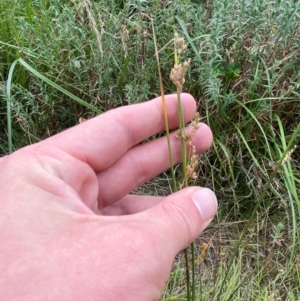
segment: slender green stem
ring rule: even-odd
[[[184,182],[184,186],[187,187],[188,185],[187,172],[186,174],[187,168],[187,153],[185,139],[184,140],[185,132],[185,126],[184,117],[179,90],[177,90],[178,109],[179,121],[179,133],[181,145],[182,167],[183,176]],[[192,256],[192,279],[190,279],[190,272],[188,256],[188,248],[185,249],[186,272],[187,274],[187,300],[195,301],[195,247],[194,243],[191,244]],[[192,288],[192,292],[190,292],[190,288]]]
[[[171,171],[173,187],[173,192],[175,192],[178,190],[177,185],[175,174],[173,159],[171,146],[170,139],[170,135],[168,123],[167,117],[167,113],[165,109],[164,111],[164,120],[166,131],[167,140],[168,148],[169,159],[170,161]]]
[[[187,159],[186,144],[184,139],[185,133],[185,127],[184,116],[181,101],[180,95],[180,91],[178,89],[177,91],[177,95],[179,122],[179,132],[181,148],[182,164],[182,170],[184,182],[184,186],[186,187],[188,186],[186,173],[187,163]]]
[[[18,60],[15,60],[11,66],[9,70],[9,72],[6,87],[7,106],[7,125],[8,141],[9,153],[12,153],[12,132],[11,113],[11,99],[12,81],[13,73],[17,63],[18,63]]]
[[[187,301],[190,301],[190,273],[189,265],[188,254],[188,249],[187,247],[184,251],[185,255],[186,270],[186,274],[187,286],[186,284],[187,290]]]
[[[172,179],[173,187],[173,192],[176,192],[178,189],[175,174],[172,151],[171,147],[170,136],[168,121],[167,115],[167,111],[165,99],[163,86],[162,77],[160,66],[160,62],[158,52],[156,40],[156,37],[154,28],[153,19],[151,18],[152,27],[154,44],[155,48],[155,52],[158,68],[160,86],[162,101],[162,107],[164,120],[166,133],[167,138],[168,150],[169,157],[171,170]]]
[[[193,241],[191,245],[192,253],[192,301],[195,301],[195,244]]]

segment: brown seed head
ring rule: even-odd
[[[180,54],[180,53],[184,53],[187,47],[185,44],[184,38],[180,37],[179,38],[176,34],[175,36],[175,41],[174,39],[175,47],[176,51]]]
[[[170,73],[170,78],[180,92],[182,91],[182,88],[185,81],[184,76],[186,71],[190,64],[191,60],[192,59],[189,59],[182,64],[180,63],[179,65],[175,64]]]

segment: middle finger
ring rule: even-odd
[[[166,136],[158,139],[135,147],[131,149],[122,157],[106,170],[97,173],[99,189],[98,205],[100,209],[104,208],[122,199],[135,188],[154,177],[158,174],[169,168],[170,164]],[[212,135],[211,131],[207,125],[201,124],[192,141],[193,145],[195,145],[197,153],[202,153],[210,147],[212,142]],[[174,164],[181,162],[180,139],[176,138],[177,133],[173,132],[170,136]]]

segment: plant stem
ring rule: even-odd
[[[191,245],[192,253],[192,301],[195,301],[195,244],[193,241]]]
[[[179,119],[179,132],[181,148],[182,164],[182,170],[184,182],[184,187],[188,187],[188,181],[186,172],[187,168],[187,157],[186,144],[184,139],[185,133],[185,127],[184,116],[181,101],[179,88],[178,90],[177,88],[178,111]],[[186,248],[185,251],[186,272],[187,276],[187,300],[189,301],[190,300],[194,301],[195,289],[195,268],[194,263],[192,262],[192,285],[191,284],[190,273],[188,255],[188,248]],[[194,252],[193,243],[192,245],[192,261],[193,261],[194,261]],[[192,295],[190,292],[190,287],[192,286]],[[189,298],[192,297],[192,299]]]
[[[188,162],[186,161],[188,160],[187,156],[185,128],[184,114],[181,101],[180,95],[182,87],[177,87],[177,102],[178,106],[179,128],[179,132],[181,148],[182,167],[183,179],[183,186],[188,188],[187,166]],[[186,272],[187,276],[187,300],[195,301],[195,247],[193,242],[191,246],[192,254],[192,279],[190,279],[190,273],[188,255],[188,248],[185,249]],[[179,65],[179,55],[177,51],[176,47],[174,47],[174,57],[175,65]],[[192,292],[190,294],[190,288],[192,288]]]
[[[184,182],[184,186],[187,187],[188,187],[188,180],[186,174],[187,163],[187,159],[186,144],[184,139],[185,133],[185,127],[184,116],[181,102],[180,93],[180,92],[177,88],[178,111],[179,119],[179,133],[181,146],[182,166],[182,170]]]
[[[169,157],[171,170],[172,179],[173,187],[173,192],[175,192],[178,190],[177,185],[175,174],[172,152],[170,138],[169,126],[168,124],[167,111],[163,86],[160,64],[157,46],[156,39],[155,31],[154,28],[153,19],[151,18],[152,27],[153,33],[153,37],[155,49],[155,54],[157,62],[158,68],[159,79],[161,96],[162,100],[162,104],[163,114],[165,126],[166,134],[167,138],[168,150]]]
[[[187,290],[187,301],[190,301],[190,272],[189,268],[188,253],[188,249],[187,247],[184,251],[185,255],[186,270],[186,274],[187,286],[186,284]]]
[[[12,64],[9,70],[9,72],[6,87],[7,105],[7,123],[8,141],[9,152],[11,155],[12,151],[12,131],[11,112],[11,99],[12,81],[13,73],[17,63],[18,63],[18,60],[15,60]]]

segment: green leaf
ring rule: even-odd
[[[241,71],[241,65],[237,63],[229,63],[225,71],[225,76],[230,79],[233,80],[238,79],[240,75]]]

